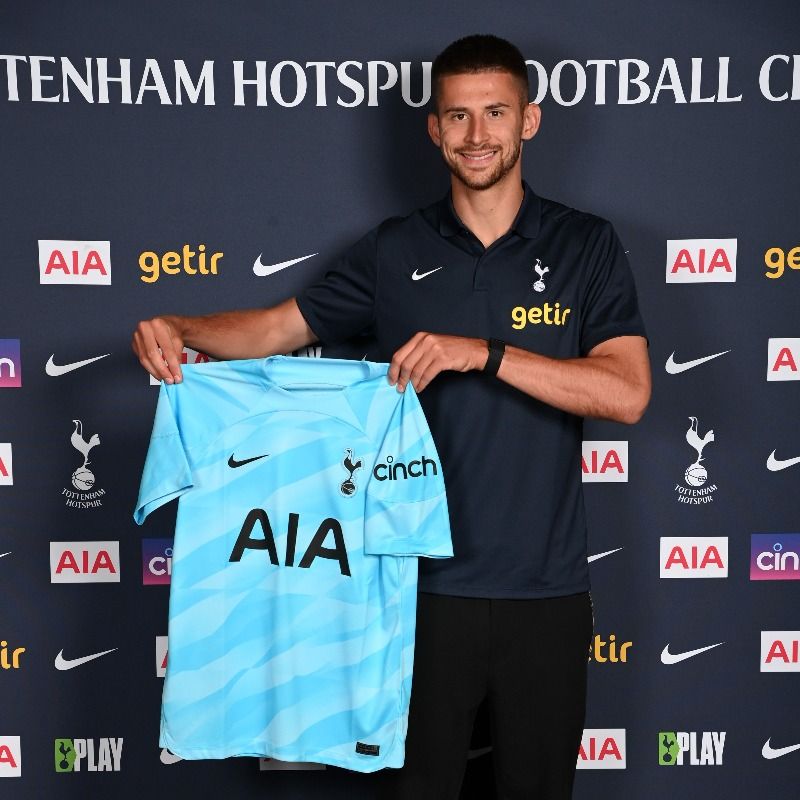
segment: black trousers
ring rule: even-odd
[[[502,800],[568,800],[571,796],[578,751],[584,723],[586,692],[586,673],[593,622],[589,593],[537,600],[496,600],[420,594],[418,602],[416,648],[405,765],[401,770],[384,770],[380,777],[380,798],[399,800],[457,800],[465,770],[475,713],[484,698],[488,701],[497,795]]]

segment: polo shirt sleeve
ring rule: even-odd
[[[640,314],[635,284],[630,266],[622,245],[611,224],[602,220],[587,253],[588,267],[587,283],[582,303],[580,342],[581,355],[585,356],[597,345],[611,338],[626,335],[638,335],[646,337],[646,331]]]
[[[299,308],[308,325],[319,339],[329,344],[336,344],[371,328],[374,319],[377,287],[377,228],[358,241],[321,280],[298,295],[296,299]]]

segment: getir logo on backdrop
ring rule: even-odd
[[[760,661],[760,672],[800,672],[800,631],[761,631]]]
[[[628,482],[628,441],[582,441],[582,448],[581,469],[583,482]]]
[[[165,678],[168,654],[168,636],[156,636],[155,648],[156,654],[156,677]]]
[[[0,486],[7,485],[13,485],[12,456],[12,448],[11,443],[0,443]]]
[[[781,247],[774,247],[770,248],[765,252],[764,259],[767,268],[766,277],[773,279],[777,279],[783,276],[785,268],[788,267],[793,270],[800,270],[800,246],[796,246],[785,252]]]
[[[203,353],[199,352],[185,346],[182,351],[180,360],[182,365],[191,364],[199,364],[213,362],[217,360]],[[150,385],[155,386],[159,386],[161,382],[151,375],[149,375]]]
[[[751,535],[750,579],[759,581],[766,580],[800,580],[800,533],[760,533]]]
[[[667,240],[666,283],[735,282],[736,272],[737,239],[687,239],[687,240]]]
[[[19,736],[0,736],[0,778],[7,777],[21,777],[21,744]]]
[[[170,585],[173,549],[173,538],[167,539],[142,539],[142,568],[144,585]]]
[[[123,738],[100,738],[96,739],[76,738],[59,738],[54,741],[55,772],[77,772],[81,771],[96,772],[120,771],[123,742]]]
[[[626,769],[626,729],[584,729],[579,750],[577,764],[577,769]]]
[[[40,284],[111,285],[110,241],[38,240]]]
[[[658,735],[658,742],[659,764],[669,766],[689,764],[696,765],[719,766],[723,764],[723,754],[726,735],[724,731],[685,732],[679,731],[660,731]]]
[[[660,578],[726,578],[728,574],[728,537],[660,537]]]
[[[218,275],[218,263],[224,255],[222,252],[206,253],[206,244],[197,245],[197,250],[192,250],[190,244],[183,244],[181,251],[167,251],[162,256],[153,251],[142,252],[139,257],[139,266],[142,272],[140,279],[146,283],[153,283],[159,280],[162,274],[173,275],[183,272],[189,275]]]
[[[50,553],[51,583],[59,583],[120,582],[119,541],[84,541],[82,542],[50,542]]]
[[[0,388],[17,388],[22,386],[21,373],[20,339],[0,339]]]
[[[800,380],[800,338],[769,338],[768,343],[768,352],[767,381],[781,381]]]
[[[628,651],[632,646],[632,641],[617,641],[615,634],[611,634],[607,640],[603,639],[600,634],[595,634],[590,643],[589,650],[589,661],[594,661],[598,663],[626,663],[629,657]]]

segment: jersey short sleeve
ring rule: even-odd
[[[585,355],[601,342],[614,337],[626,335],[646,336],[644,324],[640,314],[633,275],[622,245],[611,224],[603,221],[600,225],[593,242],[588,248],[587,257],[589,262],[586,293],[584,298],[580,339],[581,355]]]

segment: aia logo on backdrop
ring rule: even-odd
[[[65,498],[65,506],[73,508],[92,508],[101,506],[105,490],[96,488],[94,472],[89,468],[91,463],[90,458],[91,451],[100,444],[100,437],[96,432],[90,435],[85,431],[81,420],[72,419],[73,429],[70,438],[71,445],[77,451],[82,461],[78,463],[71,476],[71,488],[62,488],[62,494]]]
[[[181,354],[181,365],[194,364],[200,364],[218,361],[216,359],[187,347],[184,347]],[[151,375],[150,376],[150,385],[159,386],[161,382]]]
[[[21,376],[21,366],[20,343],[20,339],[0,339],[0,388],[16,388],[21,387],[22,383]]]
[[[577,764],[577,769],[626,769],[626,729],[584,729],[579,750]]]
[[[21,777],[21,745],[19,736],[0,736],[0,778],[7,777]]]
[[[666,283],[675,283],[736,282],[736,272],[737,239],[689,239],[685,240],[667,240]]]
[[[38,240],[40,284],[109,285],[111,285],[110,241],[105,241]]]
[[[173,550],[173,539],[142,539],[142,568],[144,585],[169,585],[171,581],[171,574]]]
[[[769,338],[768,343],[768,352],[767,381],[781,381],[800,380],[800,338]]]
[[[723,762],[723,756],[726,732],[721,731],[686,732],[682,731],[660,731],[658,735],[658,765],[670,766],[681,765],[721,766]]]
[[[726,578],[728,574],[728,537],[660,537],[660,578]]]
[[[701,436],[700,425],[698,417],[689,417],[689,426],[685,434],[686,442],[694,452],[695,458],[685,469],[682,483],[676,483],[674,490],[680,503],[691,505],[709,504],[713,501],[713,493],[718,487],[711,482],[708,470],[704,460],[704,450],[715,441],[714,431],[709,429]]]
[[[165,678],[168,654],[168,636],[156,636],[155,642],[156,664],[156,677]]]
[[[83,542],[50,542],[50,553],[51,583],[120,582],[119,541],[85,541]]]
[[[12,447],[11,443],[0,443],[0,486],[7,485],[13,485],[12,456]]]
[[[760,672],[800,672],[800,631],[761,631],[760,661]]]
[[[582,441],[581,469],[583,482],[628,482],[628,441]]]
[[[800,533],[768,534],[760,533],[751,535],[750,579],[759,581],[768,580],[800,580]]]

